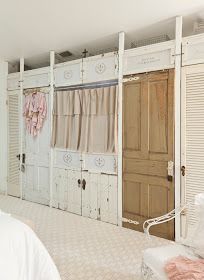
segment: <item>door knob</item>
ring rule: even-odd
[[[78,186],[80,189],[81,185],[81,181],[82,180],[78,179]]]
[[[185,166],[182,166],[181,168],[181,172],[182,176],[185,176],[185,168],[186,170]]]
[[[82,189],[85,190],[86,186],[86,180],[84,178],[82,181]]]
[[[15,156],[19,159],[17,160],[20,160],[20,154],[19,154]]]
[[[174,171],[174,162],[172,161],[168,161],[168,165],[167,169],[168,173],[167,180],[171,182],[173,181]]]

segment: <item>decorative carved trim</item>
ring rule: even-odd
[[[71,79],[73,75],[73,74],[72,70],[65,70],[64,73],[64,78],[67,80]]]
[[[72,155],[68,153],[66,153],[63,157],[63,159],[66,164],[70,164],[72,161]]]
[[[103,167],[105,165],[105,161],[104,157],[100,156],[97,156],[94,161],[96,166],[99,167]]]
[[[95,72],[98,74],[103,74],[106,70],[106,66],[103,62],[99,62],[95,67]]]

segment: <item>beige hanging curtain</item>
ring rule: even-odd
[[[64,148],[84,152],[115,153],[117,145],[117,86],[111,86],[109,87],[105,87],[90,89],[85,89],[70,91],[58,91],[55,93],[53,113],[53,122],[52,147]]]

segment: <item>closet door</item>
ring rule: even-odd
[[[20,197],[20,160],[19,155],[20,157],[20,137],[19,124],[20,120],[19,109],[19,91],[15,90],[17,91],[8,91],[8,195],[17,196],[15,197]]]
[[[183,67],[182,72],[182,134],[182,146],[181,163],[183,171],[181,174],[182,190],[182,203],[194,203],[194,199],[196,194],[204,192],[204,64]],[[195,211],[192,206],[190,212],[189,210],[188,225],[189,235],[194,228],[197,220]],[[182,231],[185,235],[186,223],[186,216],[182,215],[181,217],[182,221]]]
[[[27,200],[47,205],[49,205],[50,197],[49,171],[49,163],[50,141],[50,137],[49,114],[49,96],[50,95],[46,94],[47,107],[48,109],[47,116],[45,120],[41,131],[38,136],[34,137],[25,130],[25,170],[24,175],[23,194],[23,198]]]
[[[80,215],[82,214],[82,205],[81,207],[82,199],[82,193],[81,184],[82,176],[81,171],[75,170],[68,170],[67,176],[68,180],[67,184],[68,188],[68,204],[67,211]]]
[[[98,215],[98,188],[99,184],[100,174],[88,172],[89,171],[82,171],[82,216],[87,217],[94,219],[97,219]]]
[[[123,217],[138,221],[140,224],[137,226],[130,224],[124,222],[124,226],[143,232],[143,222],[147,219],[163,215],[174,208],[174,182],[173,177],[169,176],[167,170],[168,162],[174,161],[173,156],[174,147],[173,140],[173,100],[174,70],[150,73],[138,75],[138,80],[124,84],[123,109],[124,107],[123,124]],[[170,239],[174,239],[174,223],[170,222],[152,227],[151,233],[158,236]]]

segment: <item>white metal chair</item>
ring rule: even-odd
[[[187,210],[188,205],[183,205],[185,206],[181,206],[175,209],[174,209],[168,213],[162,216],[146,220],[143,225],[144,234],[145,232],[147,235],[151,235],[150,234],[149,232],[151,227],[156,225],[171,221],[171,220],[175,219],[176,216],[180,215],[183,211]]]
[[[170,245],[153,248],[146,249],[143,254],[143,258],[142,265],[141,269],[142,279],[149,280],[163,280],[168,279],[164,270],[165,263],[171,259],[180,255],[181,255],[190,259],[195,259],[199,258],[199,253],[195,251],[195,246],[187,239],[189,238],[188,233],[188,229],[187,227],[185,236],[186,242],[182,239],[182,244],[173,242]],[[188,214],[193,205],[189,204],[177,208],[168,213],[163,216],[148,220],[144,222],[143,227],[145,233],[149,236],[151,236],[149,232],[151,227],[163,223],[173,220],[176,216],[181,214],[185,210]],[[202,195],[202,198],[199,203],[203,203],[202,213],[202,215],[200,211],[200,218],[202,218],[204,211],[204,194],[200,194],[195,198],[195,203],[200,206],[196,201],[199,202],[199,195]],[[203,218],[202,225],[199,221],[198,226],[201,226],[199,230],[200,232],[200,236],[204,236],[204,220]]]

